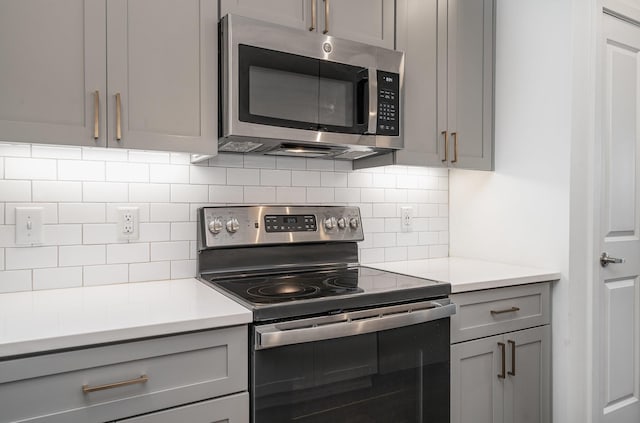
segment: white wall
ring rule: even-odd
[[[452,171],[450,175],[450,252],[452,256],[474,257],[502,262],[540,267],[561,272],[563,278],[553,287],[553,416],[556,423],[585,422],[578,417],[577,405],[570,400],[571,392],[584,391],[584,385],[576,385],[571,372],[571,354],[576,345],[571,333],[569,296],[571,281],[569,276],[572,114],[573,89],[572,0],[497,0],[495,122],[495,172]]]
[[[188,154],[20,144],[0,144],[0,292],[55,288],[188,277],[196,275],[196,208],[205,205],[247,204],[347,204],[360,206],[366,239],[360,245],[360,259],[362,263],[447,256],[448,249],[448,174],[446,170],[392,166],[352,172],[350,162],[264,156],[221,155],[201,165],[190,165]],[[39,247],[15,245],[15,206],[39,206],[44,208],[44,244]],[[140,207],[141,239],[133,242],[118,241],[116,234],[116,208],[122,204]],[[406,205],[414,207],[414,232],[400,233],[400,207]]]

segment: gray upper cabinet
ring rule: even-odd
[[[405,64],[403,118],[403,130],[405,149],[384,158],[363,159],[353,164],[357,168],[393,163],[405,165],[431,166],[489,170],[493,169],[493,75],[494,53],[494,0],[443,0],[437,1],[409,0],[398,0],[396,22],[397,49],[405,52]]]
[[[29,0],[3,0],[0,6],[0,140],[28,142],[178,151],[215,155],[217,149],[217,0],[67,0],[52,2]]]
[[[0,5],[0,140],[7,141],[106,146],[104,107],[106,95],[106,13],[104,1],[85,0],[45,2],[30,0],[3,0]],[[96,114],[98,118],[97,126],[95,120]]]
[[[328,34],[337,37],[393,49],[395,42],[394,36],[395,18],[395,0],[273,0],[269,1],[259,0],[220,0],[221,17],[229,13],[237,14],[304,30]]]
[[[108,109],[109,122],[108,147],[178,151],[207,154],[215,154],[217,150],[217,0],[109,0],[107,5]]]

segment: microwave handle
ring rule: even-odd
[[[377,130],[378,102],[378,97],[377,70],[374,68],[369,68],[368,71],[369,102],[368,119],[368,125],[367,134],[376,134]]]

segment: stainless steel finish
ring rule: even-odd
[[[219,151],[225,151],[224,145],[231,141],[236,141],[240,143],[253,142],[251,153],[266,154],[273,150],[277,150],[284,140],[295,141],[302,146],[342,147],[324,157],[352,160],[374,154],[386,153],[403,147],[402,127],[398,137],[363,134],[349,134],[298,129],[264,125],[240,121],[238,108],[239,90],[237,78],[239,65],[237,52],[239,43],[334,62],[397,73],[400,75],[400,90],[401,96],[403,91],[404,53],[356,42],[268,23],[236,15],[226,15],[221,22],[221,73],[223,106],[221,110],[222,137],[219,143]],[[370,102],[368,129],[370,133],[376,133],[377,97],[375,106]],[[370,91],[372,82],[377,85],[376,73],[369,73]],[[322,49],[325,43],[332,44],[332,51],[328,54]],[[402,116],[402,100],[398,112]]]
[[[500,349],[501,353],[501,373],[496,376],[501,379],[505,379],[506,377],[506,356],[505,358],[506,352],[506,345],[502,342],[498,342],[498,345]]]
[[[337,224],[339,229],[345,229],[346,227],[346,221],[344,217],[342,217],[337,220]]]
[[[513,376],[517,375],[516,374],[516,346],[515,341],[509,340],[507,342],[511,347],[511,354],[512,352],[511,359],[511,370],[506,374]]]
[[[231,225],[235,232],[222,231],[216,235],[205,229],[199,233],[200,249],[263,245],[272,244],[287,244],[338,241],[362,241],[364,237],[360,222],[360,210],[356,207],[334,206],[239,206],[218,208],[214,207],[203,208],[198,218],[203,219],[201,227],[206,228],[217,219],[223,222],[235,221]],[[264,220],[265,215],[313,215],[316,219],[317,230],[313,231],[291,232],[266,232]],[[339,231],[334,229],[336,225],[336,220],[341,217],[347,219],[351,222],[348,228]],[[333,227],[328,230],[324,228],[326,219],[332,220]]]
[[[373,67],[369,67],[368,72],[368,84],[369,88],[368,92],[369,100],[369,108],[368,127],[367,132],[370,134],[375,134],[377,130],[378,102],[377,70]],[[401,79],[402,82],[402,76]]]
[[[306,319],[260,326],[255,327],[256,339],[255,349],[259,350],[282,346],[350,336],[375,332],[417,324],[440,319],[447,318],[456,313],[456,305],[451,303],[449,299],[444,299],[437,301],[430,301],[344,313],[336,315]]]
[[[601,267],[606,267],[610,264],[620,264],[625,262],[625,258],[619,258],[611,257],[605,252],[604,251],[600,257],[600,263]]]
[[[93,392],[111,389],[126,386],[137,384],[142,384],[146,383],[149,379],[147,375],[144,374],[139,377],[134,379],[113,383],[96,386],[83,385],[82,388],[83,393],[86,394]]]
[[[216,234],[220,233],[223,227],[222,221],[218,218],[216,218],[211,220],[208,224],[208,228],[211,233]]]
[[[520,308],[514,306],[507,309],[495,310],[490,310],[490,313],[493,315],[503,314],[505,313],[516,312],[520,310]]]
[[[237,218],[233,217],[226,222],[226,228],[229,233],[236,233],[238,230],[240,226]]]
[[[336,226],[336,218],[334,217],[329,217],[324,220],[324,225],[327,230],[331,230],[335,228]]]
[[[309,27],[309,31],[315,31],[317,26],[317,1],[315,0],[310,0],[311,4],[311,26]]]
[[[324,10],[325,18],[325,29],[323,30],[323,34],[327,34],[329,31],[329,21],[330,9],[330,5],[329,0],[323,0],[325,4]]]

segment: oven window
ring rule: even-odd
[[[368,114],[368,70],[363,68],[250,46],[239,45],[239,117],[241,121],[281,127],[347,133],[365,133],[368,122],[364,122]]]
[[[253,352],[252,375],[252,411],[255,423],[289,422],[308,423],[365,423],[449,423],[449,356],[449,318],[375,333],[261,350]]]

